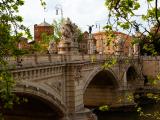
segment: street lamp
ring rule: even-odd
[[[100,33],[100,24],[97,20],[95,23],[96,29],[97,27]]]
[[[59,11],[61,15],[61,19],[63,22],[63,12],[62,5],[61,4],[57,4],[55,7],[56,11],[56,15],[59,15]]]
[[[96,21],[95,24],[96,28],[98,29],[99,35],[99,41],[98,41],[100,45],[99,49],[99,53],[102,54],[104,53],[104,47],[105,49],[104,44],[103,37],[103,33],[100,33],[100,29],[101,25],[100,27],[100,21]]]

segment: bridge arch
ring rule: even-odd
[[[83,89],[84,91],[82,92],[85,92],[88,86],[95,76],[99,73],[105,71],[107,75],[108,73],[111,77],[112,75],[114,85],[118,87],[119,87],[118,78],[114,72],[112,71],[114,70],[107,68],[109,69],[105,69],[101,67],[99,67],[97,68],[89,74],[89,75],[85,82]]]
[[[134,84],[135,86],[138,81],[138,77],[140,77],[138,74],[138,72],[135,66],[131,65],[127,67],[126,72],[126,78],[127,86],[131,87],[131,86],[135,87]]]
[[[84,102],[84,106],[89,107],[97,107],[103,105],[112,105],[115,99],[116,95],[116,90],[117,90],[119,86],[118,79],[112,70],[110,69],[97,68],[97,69],[92,72],[88,78],[84,86],[83,98]]]
[[[11,120],[9,119],[15,120],[19,120],[23,119],[28,120],[32,119],[33,120],[53,120],[51,119],[60,120],[64,117],[66,116],[66,108],[62,102],[58,99],[57,99],[55,95],[48,92],[44,89],[40,87],[37,88],[37,86],[31,85],[25,86],[27,85],[21,84],[17,84],[13,92],[19,96],[21,99],[22,97],[28,99],[28,102],[19,104],[20,105],[16,104],[14,105],[13,110],[5,111],[6,116],[6,120]],[[25,112],[22,112],[23,111]]]

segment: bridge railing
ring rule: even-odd
[[[5,60],[11,65],[33,65],[33,66],[38,64],[55,63],[74,62],[72,61],[89,61],[93,62],[103,60],[107,60],[115,58],[116,59],[127,60],[125,59],[131,60],[135,60],[133,59],[137,60],[138,59],[134,57],[130,58],[126,57],[128,56],[120,56],[100,54],[90,55],[87,54],[83,55],[85,54],[71,55],[66,55],[50,54],[30,54],[32,55],[28,55],[17,57],[9,56],[5,56],[4,59]]]
[[[160,56],[142,56],[140,57],[144,59],[142,60],[160,60]]]
[[[124,91],[130,91],[135,90],[141,92],[145,92],[143,91],[147,92],[152,91],[156,91],[160,92],[160,87],[158,87],[154,85],[149,85],[139,84],[141,85],[135,84],[137,85],[130,85],[120,86],[122,87],[118,89]]]

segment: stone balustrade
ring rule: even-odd
[[[116,59],[131,60],[133,60],[131,61],[136,60],[136,62],[138,57],[133,57],[123,56],[107,55],[98,54],[88,55],[89,54],[85,55],[66,55],[50,54],[43,54],[41,55],[33,54],[31,55],[27,55],[18,57],[8,56],[4,57],[5,60],[8,61],[9,65],[22,66],[22,65],[25,66],[33,66],[49,64],[49,63],[60,64],[68,62],[89,61],[93,62],[98,61],[109,60],[114,58]]]

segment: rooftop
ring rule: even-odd
[[[45,18],[44,21],[37,26],[52,26],[50,24],[45,21]]]

